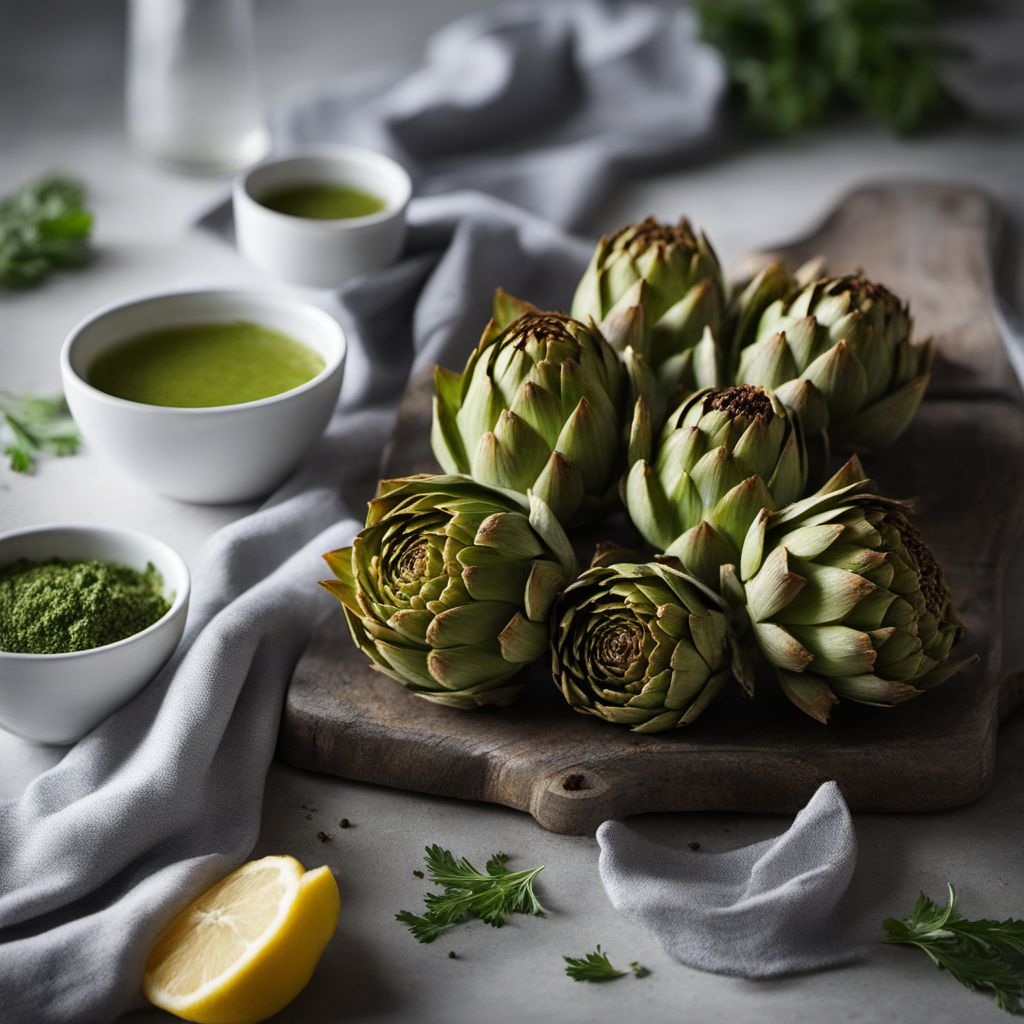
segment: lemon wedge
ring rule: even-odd
[[[187,906],[163,931],[150,953],[143,980],[143,992],[154,1005],[196,1024],[254,1024],[276,1014],[305,987],[336,927],[340,902],[338,886],[328,866],[306,872],[297,860],[288,856],[271,856],[244,864]]]

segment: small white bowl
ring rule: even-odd
[[[61,352],[63,386],[70,409],[88,444],[156,492],[185,501],[211,504],[244,501],[264,496],[280,483],[324,430],[335,407],[341,384],[346,350],[344,333],[335,319],[318,308],[285,295],[238,290],[215,290],[158,294],[108,306],[74,327]],[[88,370],[98,356],[131,337],[164,327],[241,320],[252,321],[292,337],[319,354],[326,365],[316,377],[298,387],[257,401],[221,406],[184,408],[150,405],[117,398],[88,384]]]
[[[41,655],[0,651],[0,727],[38,743],[73,744],[145,687],[172,654],[184,630],[190,590],[189,572],[183,559],[169,545],[136,530],[80,525],[62,524],[17,530],[0,534],[0,567],[23,558],[39,562],[54,558],[115,562],[143,572],[151,562],[163,578],[166,596],[172,607],[157,621],[137,634],[105,646],[77,652]]]
[[[371,150],[341,146],[305,150],[292,157],[267,161],[237,178],[232,192],[237,247],[247,260],[288,282],[311,287],[336,288],[352,277],[388,266],[396,260],[402,249],[406,233],[405,211],[412,193],[412,183],[406,171],[393,159]],[[313,184],[331,184],[357,188],[380,197],[387,204],[381,212],[361,217],[333,219],[304,218],[275,211],[261,204],[261,200],[281,188]]]

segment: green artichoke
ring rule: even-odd
[[[644,564],[622,563],[596,566],[583,573],[557,600],[552,619],[552,677],[568,703],[577,711],[630,727],[634,732],[655,733],[689,724],[699,716],[729,679],[732,648],[728,619],[721,601],[694,579],[663,561]]]
[[[943,682],[968,662],[948,662],[949,650],[964,634],[939,567],[901,503],[862,492],[868,485],[864,480],[806,498],[774,514],[764,509],[753,522],[743,545],[740,569],[745,605],[758,646],[768,662],[776,668],[783,691],[796,706],[823,723],[840,698],[878,706],[893,706]]]
[[[826,416],[829,441],[836,447],[866,452],[887,447],[908,427],[921,401],[929,379],[932,351],[931,339],[916,345],[910,341],[912,322],[907,305],[882,286],[857,275],[837,278],[822,278],[805,285],[794,298],[777,298],[766,307],[759,319],[753,342],[739,350],[735,381],[772,387],[783,401],[800,412],[807,434],[813,434]],[[758,309],[759,302],[749,302],[744,312]]]
[[[355,643],[370,659],[374,667],[426,699],[458,708],[511,704],[522,685],[512,677],[547,651],[549,611],[558,593],[577,571],[573,552],[560,525],[543,502],[481,485],[464,477],[423,475],[381,482],[377,498],[370,503],[366,524],[350,546],[323,556],[337,578],[321,584],[340,600]]]
[[[720,564],[736,562],[750,524],[762,508],[778,509],[803,495],[809,471],[799,425],[769,389],[742,385],[699,390],[679,405],[669,417],[656,444],[643,400],[637,402],[629,448],[631,466],[625,485],[625,505],[634,524],[651,546],[680,558],[688,571],[712,587],[718,585]]]
[[[673,226],[648,218],[601,239],[573,298],[572,315],[581,320],[593,319],[611,345],[621,352],[630,347],[642,354],[668,392],[680,384],[689,390],[722,382],[718,343],[724,308],[724,284],[718,260],[704,234],[696,234],[685,218]]]
[[[590,520],[605,510],[616,498],[617,482],[622,470],[625,431],[634,392],[627,368],[597,330],[561,313],[542,312],[499,293],[493,318],[461,374],[436,367],[432,443],[435,455],[445,472],[467,474],[482,483],[524,493],[530,491],[547,504],[562,523],[573,524]]]

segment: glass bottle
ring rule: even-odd
[[[129,0],[126,93],[127,135],[136,149],[156,161],[200,173],[229,173],[258,161],[268,152],[270,142],[257,85],[251,0]]]

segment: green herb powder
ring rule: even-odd
[[[154,623],[168,611],[170,605],[163,595],[163,578],[151,563],[143,573],[119,564],[96,561],[68,561],[54,559],[43,562],[20,560],[0,568],[0,650],[17,653],[46,654],[74,652],[103,646],[136,634]]]

